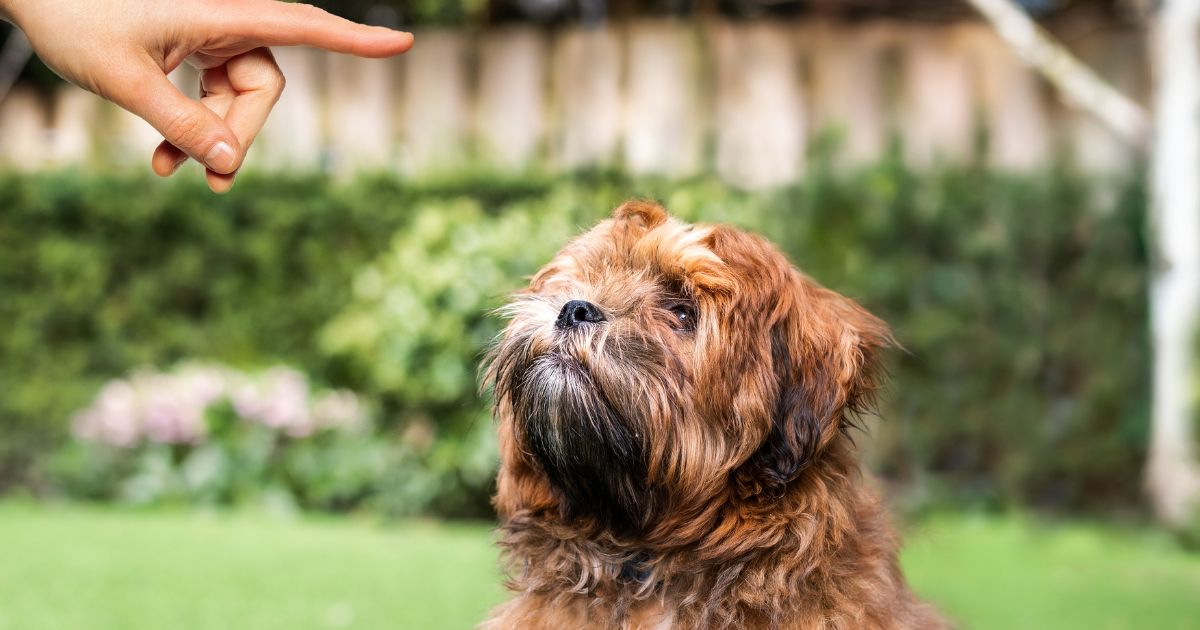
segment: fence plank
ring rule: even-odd
[[[44,105],[34,90],[29,88],[17,87],[10,91],[6,98],[0,102],[0,163],[19,170],[35,170],[43,167],[48,157],[46,149],[48,142],[49,134]]]
[[[1145,103],[1149,92],[1149,68],[1144,52],[1146,48],[1144,40],[1136,33],[1129,31],[1095,33],[1071,39],[1071,47],[1081,60],[1123,92]],[[1133,166],[1134,154],[1114,133],[1098,120],[1082,109],[1069,106],[1063,115],[1067,122],[1064,128],[1069,135],[1068,142],[1075,161],[1082,170],[1102,174],[1125,172]]]
[[[506,26],[474,33],[432,29],[419,34],[420,45],[395,61],[366,61],[293,47],[275,50],[289,84],[249,156],[246,167],[288,171],[394,169],[415,177],[464,166],[472,157],[500,170],[519,171],[534,167],[562,170],[623,165],[635,172],[685,176],[711,167],[730,182],[749,187],[770,187],[793,181],[803,173],[808,139],[825,129],[842,129],[838,164],[855,166],[880,158],[893,132],[905,140],[905,155],[915,168],[969,158],[982,124],[991,165],[1024,171],[1046,164],[1055,149],[1071,148],[1082,170],[1103,173],[1122,171],[1132,164],[1132,154],[1109,131],[1076,109],[1066,108],[1034,73],[1021,65],[985,25],[970,22],[938,25],[886,20],[853,23],[808,19],[793,23],[774,21],[688,23],[649,19],[591,29],[568,27],[549,32],[530,26]],[[0,140],[0,158],[36,167],[82,163],[95,158],[109,165],[143,168],[160,135],[141,120],[77,90],[66,90],[44,102],[18,94],[0,105],[7,122]],[[1070,23],[1072,50],[1122,89],[1144,97],[1150,89],[1142,36],[1134,30]],[[187,92],[196,92],[196,74],[185,69],[171,77]]]
[[[702,161],[703,125],[700,109],[698,32],[693,28],[678,21],[645,21],[631,25],[628,35],[627,71],[628,79],[625,97],[624,156],[625,165],[631,172],[683,176],[698,172]]]
[[[149,164],[152,153],[163,138],[151,125],[139,117],[108,103],[104,117],[113,122],[106,125],[102,135],[101,146],[106,146],[109,163],[128,168],[143,169]]]
[[[795,40],[800,36],[797,29],[769,23],[757,23],[749,26],[715,25],[711,31],[711,39],[717,59],[716,103],[716,169],[722,177],[741,186],[759,188],[780,185],[793,181],[800,175],[805,149],[805,109]]]
[[[362,171],[382,171],[394,166],[397,145],[395,79],[399,71],[398,61],[391,59],[365,59],[347,55],[333,55],[326,58],[328,63],[327,81],[329,148],[329,166],[334,172],[344,175]]]
[[[811,81],[813,133],[835,133],[840,140],[837,158],[843,165],[859,165],[878,159],[885,147],[887,136],[887,118],[884,100],[884,76],[881,66],[881,57],[888,36],[880,28],[851,26],[823,21],[810,31],[806,48],[809,52]]]
[[[547,41],[540,31],[532,27],[509,27],[487,33],[481,40],[479,49],[480,63],[480,78],[475,121],[476,136],[479,142],[480,157],[494,168],[509,171],[524,170],[536,161],[542,145],[545,131],[547,76]]]
[[[945,28],[912,25],[903,28],[902,43],[902,91],[900,107],[900,129],[904,142],[906,160],[914,166],[925,167],[942,162],[961,161],[970,155],[976,124],[976,98],[969,63],[953,32]]]
[[[462,163],[466,156],[466,144],[470,120],[469,88],[466,61],[467,47],[463,33],[445,30],[428,30],[415,34],[421,43],[400,59],[404,66],[403,89],[403,134],[400,163],[406,173],[417,175],[443,171]]]
[[[555,114],[551,148],[554,161],[562,168],[571,169],[593,165],[610,165],[614,160],[620,139],[623,107],[620,88],[621,48],[616,32],[606,29],[588,29],[572,28],[562,32],[554,43],[552,90]]]
[[[994,166],[1008,170],[1027,171],[1045,165],[1051,158],[1052,145],[1048,114],[1050,108],[1048,88],[1036,73],[1017,57],[1008,45],[987,26],[980,24],[958,31],[962,44],[971,56],[976,75],[979,79],[984,119],[988,140],[988,160]]]
[[[324,97],[322,81],[325,54],[310,49],[289,47],[273,49],[276,59],[288,82],[282,95],[248,155],[245,169],[312,171],[320,169],[325,143],[322,131],[322,104]]]
[[[52,153],[54,163],[60,166],[84,164],[95,156],[94,138],[102,102],[99,97],[72,85],[64,85],[55,93],[53,118]]]

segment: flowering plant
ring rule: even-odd
[[[253,374],[216,364],[192,362],[164,372],[144,370],[103,385],[91,405],[74,415],[73,431],[78,443],[61,456],[57,472],[73,494],[143,503],[175,500],[193,503],[242,503],[251,500],[319,508],[349,507],[368,495],[389,464],[390,450],[374,437],[366,405],[352,391],[315,389],[303,373],[281,365]]]
[[[274,367],[256,376],[213,364],[189,363],[171,372],[139,372],[126,379],[115,380],[104,386],[90,406],[74,416],[73,431],[78,438],[121,448],[130,448],[146,443],[196,445],[205,442],[213,428],[212,412],[224,404],[229,404],[236,418],[294,438],[304,438],[325,430],[339,431],[361,429],[366,423],[365,411],[355,394],[344,390],[314,392],[303,373],[287,367]]]

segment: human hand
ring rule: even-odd
[[[227,192],[244,157],[284,88],[284,78],[267,46],[311,46],[364,57],[386,57],[406,52],[414,42],[411,34],[385,28],[360,25],[329,14],[312,6],[265,0],[0,0],[0,11],[22,29],[43,61],[66,79],[113,102],[148,121],[165,139],[154,151],[151,162],[154,172],[166,178],[190,157],[206,167],[208,184],[214,192]],[[184,96],[166,77],[184,61],[201,70],[201,97],[199,101]]]

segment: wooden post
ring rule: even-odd
[[[400,167],[410,175],[429,174],[462,165],[465,159],[470,117],[469,89],[466,62],[467,45],[462,33],[445,30],[428,30],[416,34],[420,43],[400,59],[404,67],[403,90],[403,138],[400,148]]]
[[[251,169],[258,168],[274,171],[316,171],[321,167],[325,143],[322,132],[322,82],[324,53],[308,48],[275,48],[273,52],[287,80],[286,88],[248,155],[244,168]]]
[[[904,29],[903,88],[900,129],[904,143],[906,159],[918,168],[931,166],[940,162],[961,161],[969,157],[976,127],[976,104],[969,64],[953,33],[944,27],[910,26]]]
[[[66,84],[59,88],[56,93],[52,129],[52,151],[54,163],[59,166],[84,164],[95,157],[94,135],[98,122],[98,116],[102,103],[101,98],[73,85]]]
[[[834,133],[840,140],[836,161],[845,166],[860,165],[876,161],[882,156],[886,144],[888,124],[884,99],[884,78],[880,61],[888,36],[888,29],[884,26],[861,27],[838,23],[820,22],[810,31],[808,44],[812,109],[812,129],[810,134]]]
[[[552,83],[555,122],[551,147],[552,157],[558,168],[569,169],[597,165],[610,165],[614,161],[621,134],[622,106],[620,86],[622,55],[618,36],[609,29],[592,29],[572,28],[561,33],[554,44]]]
[[[761,23],[743,26],[719,23],[711,31],[717,71],[715,120],[717,149],[716,166],[721,177],[734,184],[751,188],[763,188],[790,183],[801,175],[805,153],[806,111],[801,87],[797,48],[800,31],[796,26]]]
[[[390,59],[364,59],[348,55],[329,54],[325,57],[328,67],[327,95],[329,106],[330,167],[335,172],[343,176],[361,172],[382,171],[394,166],[397,147],[397,135],[395,117],[396,103],[393,78],[398,74],[398,61]]]
[[[0,104],[0,164],[19,170],[30,171],[42,168],[49,156],[46,149],[49,138],[45,108],[35,92],[30,88],[18,87],[11,90]]]
[[[623,143],[625,165],[631,172],[660,174],[678,177],[693,174],[698,171],[702,161],[703,135],[699,82],[699,55],[696,30],[680,21],[638,21],[630,27],[628,49],[628,79],[625,93],[626,115]]]
[[[1135,159],[1142,146],[1133,143],[1093,110],[1067,96],[1068,109],[1064,114],[1068,122],[1064,129],[1069,135],[1069,146],[1076,162],[1083,171],[1101,174],[1114,174],[1127,172],[1135,163]],[[1073,42],[1072,50],[1087,67],[1094,69],[1096,75],[1111,84],[1113,88],[1128,96],[1128,101],[1139,108],[1137,98],[1148,91],[1143,83],[1149,74],[1144,53],[1146,49],[1144,40],[1126,33],[1109,31],[1103,35],[1078,39]]]
[[[1031,69],[986,25],[980,24],[959,30],[959,36],[972,58],[972,65],[979,80],[984,120],[988,138],[987,156],[990,164],[998,168],[1015,171],[1029,171],[1045,165],[1050,159],[1052,144],[1048,113],[1051,105],[1045,82]]]
[[[545,134],[547,75],[547,42],[541,32],[534,27],[523,26],[504,28],[489,32],[482,39],[479,47],[480,77],[475,126],[481,159],[491,167],[503,171],[523,171],[537,162]]]

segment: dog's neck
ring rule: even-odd
[[[501,525],[501,541],[511,568],[511,586],[522,592],[557,598],[583,597],[594,604],[606,602],[617,616],[648,601],[684,611],[679,614],[725,616],[745,606],[741,582],[782,580],[798,584],[786,596],[795,598],[812,597],[839,587],[834,583],[838,578],[827,566],[828,558],[863,555],[894,557],[894,548],[862,550],[851,542],[862,539],[861,530],[887,529],[887,522],[872,493],[863,486],[855,460],[846,452],[835,453],[805,473],[805,478],[780,498],[755,505],[740,501],[714,513],[713,521],[695,538],[681,538],[675,546],[664,540],[622,539],[559,522],[551,515],[518,510],[505,516]],[[784,603],[774,601],[757,604],[767,610],[780,610]],[[777,566],[779,557],[788,557],[786,566]],[[816,514],[811,506],[820,506],[825,512]]]
[[[638,552],[624,560],[617,577],[621,581],[635,585],[639,588],[644,588],[648,585],[650,585],[653,578],[653,574],[649,565],[650,555],[644,552]]]

